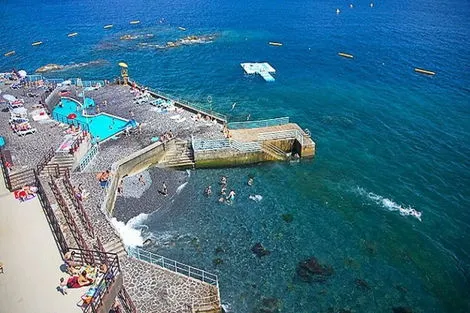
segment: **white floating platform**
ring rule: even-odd
[[[265,81],[269,81],[270,82],[275,81],[274,77],[270,74],[276,72],[274,68],[268,63],[264,62],[265,63],[241,63],[242,68],[244,69],[245,73],[250,74],[259,74]]]

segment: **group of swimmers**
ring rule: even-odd
[[[234,199],[236,194],[233,188],[227,193],[227,178],[226,176],[222,176],[220,180],[219,185],[221,186],[219,202],[222,203],[226,202],[227,203],[232,203]],[[204,194],[208,197],[212,195],[212,186],[210,185],[205,189]],[[252,186],[255,180],[251,177],[248,178],[247,184],[248,186]]]

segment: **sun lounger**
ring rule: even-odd
[[[181,116],[179,115],[173,115],[175,116],[171,116],[170,119],[177,120],[181,118]]]
[[[183,117],[184,118],[181,118],[175,121],[178,123],[181,123],[185,121],[187,119]]]
[[[31,128],[27,130],[17,131],[16,133],[20,136],[24,136],[28,134],[33,134],[37,131],[36,130],[35,128]]]

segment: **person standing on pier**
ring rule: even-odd
[[[169,195],[168,194],[167,187],[165,183],[166,182],[163,182],[162,187],[162,194],[165,196]]]

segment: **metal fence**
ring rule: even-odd
[[[81,122],[75,118],[73,119],[71,119],[64,115],[54,111],[53,110],[52,115],[53,119],[62,123],[70,125],[73,125],[78,128],[79,127],[80,127],[82,131],[89,131],[89,125],[90,124]]]
[[[194,267],[178,262],[137,247],[127,247],[127,250],[130,255],[138,259],[149,263],[154,264],[174,272],[190,277],[209,284],[218,287],[218,279],[216,275]]]
[[[273,126],[277,126],[284,125],[289,123],[289,117],[280,117],[282,118],[278,118],[263,120],[252,121],[240,122],[230,122],[226,125],[230,129],[246,129],[257,128]]]
[[[231,139],[216,139],[212,140],[208,139],[198,139],[192,138],[192,145],[194,153],[205,151],[212,151],[231,148],[241,152],[254,152],[261,151],[261,147],[260,143],[256,142],[242,142]]]

